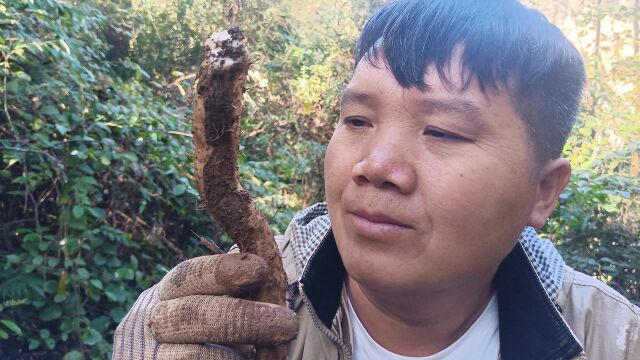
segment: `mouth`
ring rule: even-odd
[[[387,237],[394,236],[399,236],[413,229],[414,228],[405,222],[386,214],[379,212],[371,212],[360,210],[347,212],[354,229],[356,232],[369,237],[378,237],[382,236]]]

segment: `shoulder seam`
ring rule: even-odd
[[[638,316],[640,321],[640,309],[632,303],[621,294],[610,288],[604,288],[599,284],[595,284],[577,283],[575,282],[570,285],[577,286],[595,288],[600,293],[604,295],[629,309],[632,312]],[[616,295],[609,293],[613,291]],[[602,283],[602,285],[607,286],[606,284]],[[600,281],[595,279],[594,279],[596,281]]]

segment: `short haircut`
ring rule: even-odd
[[[538,11],[526,7],[514,0],[396,0],[388,3],[376,11],[368,20],[356,45],[356,65],[364,58],[371,64],[381,50],[386,64],[400,85],[407,88],[428,89],[429,85],[424,82],[424,73],[428,65],[434,65],[442,82],[450,85],[445,69],[456,47],[462,46],[462,63],[465,74],[465,87],[474,76],[478,81],[481,90],[506,88],[517,111],[527,124],[536,159],[541,162],[559,157],[577,116],[585,79],[583,62],[579,53],[566,37]]]

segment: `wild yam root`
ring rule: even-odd
[[[245,46],[246,41],[241,31],[237,27],[226,31],[212,34],[205,44],[204,59],[199,69],[196,106],[192,121],[195,150],[195,175],[199,192],[207,208],[222,228],[237,244],[241,252],[254,254],[263,257],[272,270],[253,300],[286,306],[286,278],[278,249],[267,222],[255,206],[247,190],[242,185],[237,174],[237,159],[239,148],[240,119],[245,81],[250,64]],[[281,346],[257,348],[257,359],[286,359],[286,346]],[[263,328],[279,331],[273,319],[259,317],[254,320]]]

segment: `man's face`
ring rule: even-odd
[[[475,81],[463,91],[460,86],[460,66],[455,57],[447,72],[455,88],[445,88],[434,70],[429,66],[424,77],[431,90],[403,89],[380,60],[375,67],[364,60],[359,63],[343,95],[340,121],[328,146],[325,161],[325,178],[328,209],[337,246],[350,277],[372,289],[413,292],[422,290],[438,291],[492,278],[497,266],[513,247],[533,208],[536,190],[532,150],[525,125],[512,106],[509,96],[504,92],[483,94]]]

